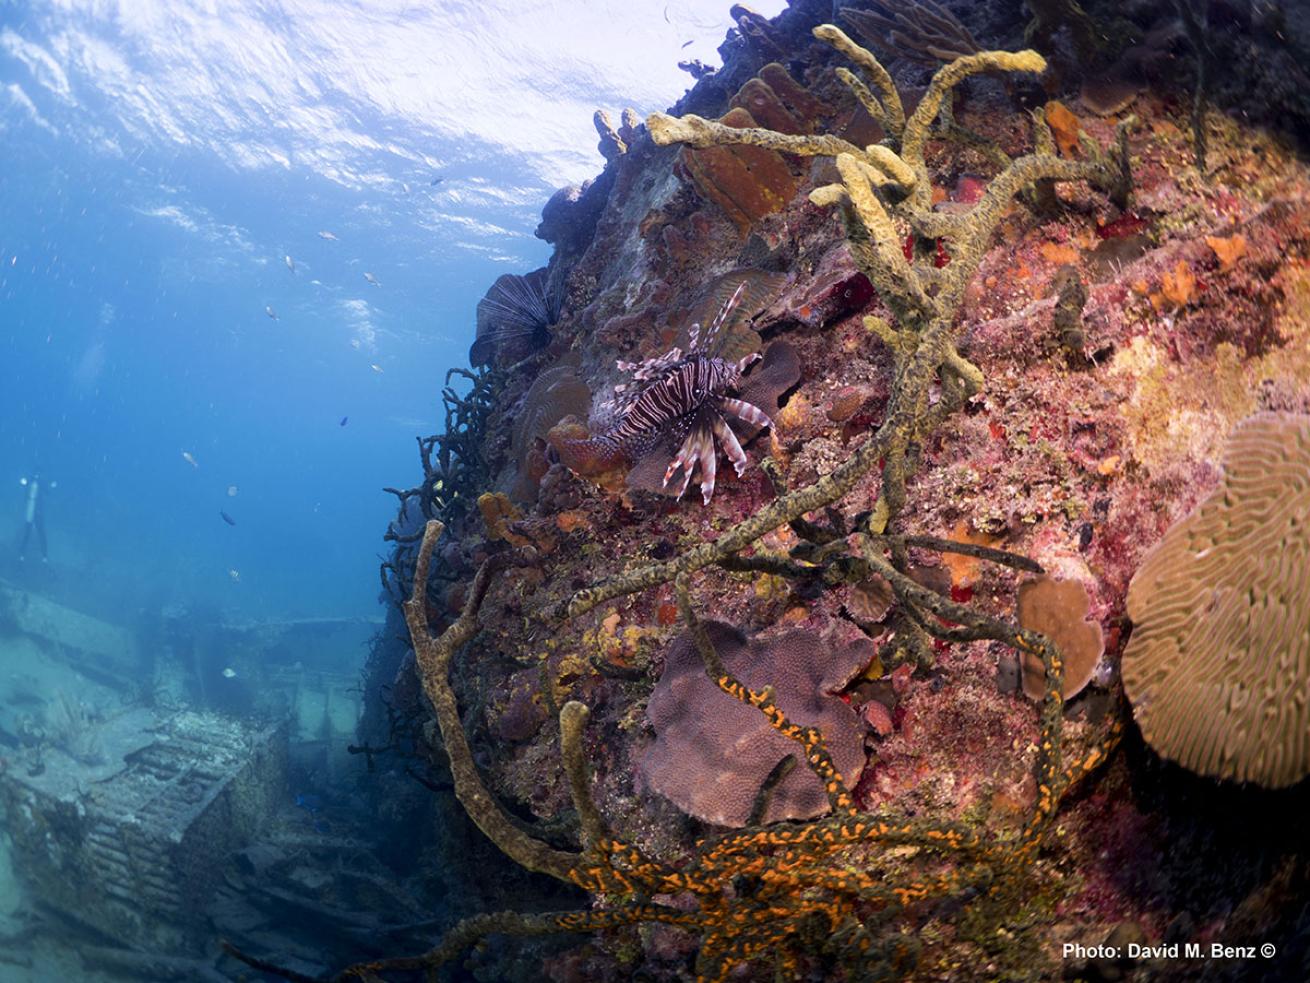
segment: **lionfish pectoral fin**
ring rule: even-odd
[[[684,473],[684,480],[682,488],[676,497],[680,500],[690,481],[691,461],[688,445],[690,438],[688,439],[671,460],[666,469],[663,480],[662,487],[667,489],[670,482],[681,467]]]
[[[715,488],[717,469],[717,455],[716,446],[713,438],[710,434],[706,433],[699,447],[700,480],[702,495],[703,505],[709,505]]]
[[[735,434],[723,418],[716,415],[712,424],[714,432],[725,452],[731,462],[738,477],[743,475],[747,467],[748,459]]]
[[[758,352],[754,352],[743,357],[737,364],[738,372],[744,373],[747,369],[756,362],[762,360],[763,356]]]
[[[665,472],[663,480],[663,486],[667,487],[674,474],[676,473],[681,463],[680,457],[675,457],[669,464]]]
[[[723,398],[721,405],[723,410],[742,421],[762,428],[773,428],[773,422],[765,412],[755,405],[739,400],[731,398]]]
[[[694,468],[694,463],[689,462],[683,464],[683,480],[676,497],[680,502],[688,489],[691,482]]]

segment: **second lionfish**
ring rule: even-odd
[[[773,293],[779,285],[773,277],[757,275],[741,281],[707,327],[692,323],[684,347],[676,345],[659,356],[639,362],[617,361],[617,367],[632,379],[615,387],[614,397],[600,406],[600,416],[608,425],[600,433],[583,437],[554,433],[551,441],[563,463],[579,473],[597,473],[625,458],[635,464],[629,482],[653,465],[664,467],[661,489],[676,488],[680,500],[694,479],[699,481],[703,503],[710,503],[716,484],[718,447],[722,448],[740,478],[749,462],[741,443],[773,424],[770,415],[779,395],[796,381],[799,373],[795,352],[786,344],[774,343],[762,357],[756,350],[734,358],[744,334],[759,343],[752,330],[733,332],[747,294]],[[747,368],[762,360],[758,369],[747,377]]]

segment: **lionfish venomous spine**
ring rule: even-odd
[[[601,408],[603,414],[615,422],[607,430],[586,439],[586,452],[594,459],[625,457],[634,462],[664,446],[679,446],[665,470],[663,485],[666,489],[680,469],[683,475],[677,498],[681,499],[698,471],[703,503],[708,505],[714,492],[717,470],[717,448],[721,446],[740,478],[747,466],[747,456],[727,419],[735,419],[756,428],[772,427],[772,419],[759,407],[734,397],[746,369],[761,356],[754,353],[734,362],[714,354],[722,332],[748,284],[741,283],[706,329],[693,323],[686,352],[677,346],[657,357],[636,363],[617,361],[618,369],[632,374],[632,381],[616,386],[614,397]]]

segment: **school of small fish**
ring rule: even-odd
[[[283,253],[283,263],[291,274],[297,274],[297,265],[295,259],[288,253]],[[319,230],[316,235],[322,240],[332,242],[339,241],[339,237],[331,230]],[[198,461],[192,453],[184,450],[181,454],[184,460],[194,468],[199,469]],[[364,280],[375,287],[381,287],[381,283],[372,272],[363,272]],[[267,317],[275,321],[281,320],[272,305],[265,305],[264,312]],[[226,572],[233,583],[240,583],[240,573],[233,567]],[[235,526],[236,522],[226,511],[220,510],[219,513],[224,522],[231,526]],[[233,484],[226,487],[226,496],[233,499],[238,493],[238,487]],[[443,174],[431,177],[430,186],[435,187],[444,180]],[[404,194],[411,195],[412,189],[408,182],[401,181],[401,188]],[[379,374],[384,372],[383,366],[375,362],[370,364],[371,370]],[[237,673],[229,668],[222,671],[225,678],[233,678]],[[361,347],[358,339],[352,339],[350,343],[357,351]],[[349,417],[343,416],[339,423],[339,427],[346,427]]]

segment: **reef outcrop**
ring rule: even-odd
[[[1310,874],[1296,823],[1304,782],[1267,810],[1205,774],[1260,780],[1259,768],[1221,769],[1167,749],[1133,680],[1158,644],[1175,645],[1180,632],[1153,626],[1136,576],[1169,528],[1224,485],[1223,447],[1253,413],[1310,413],[1310,171],[1286,144],[1211,111],[1199,171],[1190,98],[1140,85],[1128,119],[1086,111],[1076,100],[1078,78],[1041,76],[1053,89],[1027,110],[1046,60],[1039,52],[955,51],[913,95],[925,58],[885,63],[830,23],[830,5],[797,3],[772,23],[748,14],[724,64],[669,113],[602,128],[607,167],[588,189],[547,206],[560,309],[536,350],[510,352],[451,401],[451,433],[421,444],[426,480],[406,493],[386,583],[406,604],[418,671],[460,802],[493,843],[517,864],[579,889],[574,913],[473,914],[426,955],[369,967],[435,968],[489,933],[595,932],[592,943],[560,952],[525,943],[526,960],[551,979],[829,978],[1021,979],[1118,971],[1061,957],[1063,943],[1234,937],[1276,941],[1273,973],[1295,966],[1308,930],[1303,909],[1277,899],[1303,896]],[[679,503],[662,486],[682,442],[612,454],[596,443],[636,365],[658,365],[745,280],[761,289],[733,329],[733,360],[764,354],[724,395],[762,408],[771,425],[732,433],[750,467],[718,469],[715,494]],[[1196,747],[1237,747],[1250,722],[1216,706]],[[468,955],[472,973],[517,979],[501,946]],[[799,644],[814,662],[790,676],[770,659]],[[1156,978],[1187,978],[1194,964],[1141,963]],[[676,682],[686,690],[676,715],[660,704]],[[1268,565],[1250,573],[1276,595],[1280,580]],[[735,737],[749,743],[749,763],[723,749]],[[991,44],[985,25],[969,18],[968,38]],[[1280,755],[1275,786],[1297,780]],[[767,394],[746,390],[773,366]],[[797,807],[790,782],[815,794]],[[1231,685],[1241,666],[1214,670]]]

